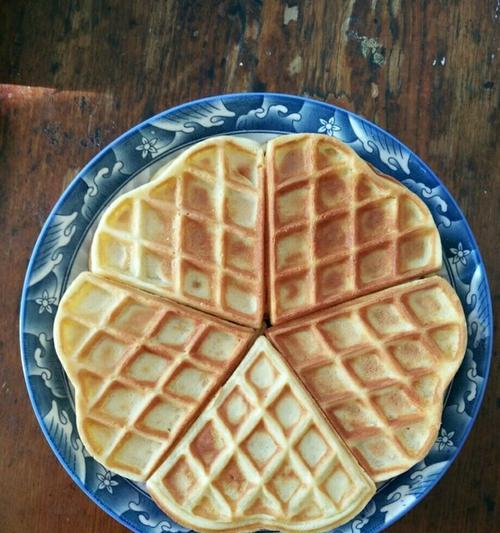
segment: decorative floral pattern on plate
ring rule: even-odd
[[[437,438],[436,441],[437,447],[438,445],[438,450],[441,451],[448,447],[454,447],[454,445],[452,439],[455,433],[454,431],[449,432],[449,434],[444,428],[440,428],[440,433]]]
[[[153,156],[158,153],[158,149],[154,147],[158,140],[159,139],[155,138],[149,139],[142,137],[141,142],[135,149],[141,152],[142,158],[145,159],[149,155]]]
[[[96,476],[100,482],[96,490],[107,490],[111,494],[113,494],[113,487],[116,487],[118,484],[118,482],[114,480],[115,474],[107,470],[103,473],[96,473]]]
[[[464,265],[467,265],[467,261],[466,257],[470,254],[470,250],[464,249],[462,244],[460,241],[457,248],[451,248],[450,250],[454,257],[452,259],[453,264],[458,264],[456,263],[460,262]]]
[[[341,129],[341,127],[335,123],[335,115],[326,120],[324,119],[320,119],[321,126],[318,130],[319,133],[325,133],[330,136],[334,136],[337,131],[338,133]]]
[[[50,297],[47,290],[43,290],[41,297],[35,299],[35,301],[39,306],[39,314],[40,314],[46,311],[51,314],[53,313],[53,305],[56,301],[56,297]]]
[[[145,182],[157,168],[192,143],[213,135],[229,134],[243,135],[263,142],[278,134],[319,131],[344,141],[382,172],[392,175],[421,197],[431,210],[439,230],[445,255],[443,273],[455,288],[463,304],[467,319],[469,338],[465,359],[449,389],[443,415],[442,428],[435,444],[426,458],[407,472],[381,485],[373,499],[359,515],[334,533],[373,533],[383,530],[417,504],[438,481],[458,454],[473,424],[483,397],[491,359],[492,333],[491,299],[483,263],[477,246],[465,219],[452,197],[431,170],[403,144],[373,124],[345,110],[310,99],[278,94],[242,94],[203,99],[164,112],[137,126],[102,151],[78,175],[65,192],[48,218],[34,249],[27,273],[21,302],[20,331],[23,365],[27,387],[40,425],[55,454],[79,487],[109,514],[133,531],[140,533],[185,532],[183,528],[160,511],[142,487],[107,471],[86,453],[77,433],[72,392],[54,350],[52,330],[56,307],[69,281],[80,271],[86,268],[91,237],[100,213],[117,194]]]

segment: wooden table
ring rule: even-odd
[[[36,423],[24,385],[18,348],[17,327],[21,285],[32,247],[43,223],[60,194],[83,164],[114,138],[138,122],[166,108],[201,96],[242,91],[273,91],[312,96],[344,107],[380,124],[421,156],[442,178],[460,204],[473,229],[486,262],[497,312],[499,299],[499,182],[497,42],[500,6],[493,1],[406,2],[364,1],[253,2],[235,1],[203,2],[49,0],[0,2],[0,228],[3,245],[0,264],[0,532],[116,532],[125,530],[81,493],[53,456]],[[392,532],[482,532],[495,530],[499,477],[499,412],[498,361],[494,361],[490,382],[479,418],[460,456],[430,496],[392,528]]]

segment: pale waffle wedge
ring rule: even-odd
[[[284,532],[318,532],[328,530],[347,521],[361,511],[375,492],[375,486],[328,423],[315,403],[277,352],[265,337],[259,337],[231,377],[172,450],[165,461],[147,481],[147,489],[161,508],[182,525],[200,532],[248,532],[267,528]]]
[[[92,245],[91,256],[91,270],[96,273],[155,293],[241,324],[258,327],[262,322],[264,295],[263,249],[264,192],[264,158],[262,148],[253,141],[237,137],[214,137],[196,144],[160,171],[152,181],[121,196],[108,207],[99,223]]]
[[[439,235],[429,210],[417,196],[393,179],[378,174],[347,145],[331,137],[314,134],[279,136],[269,142],[266,155],[269,235],[269,297],[271,323],[277,324],[298,316],[439,270],[441,263],[441,248]]]
[[[227,378],[244,354],[254,336],[253,330],[216,319],[130,287],[111,282],[89,273],[79,275],[66,291],[59,305],[54,326],[54,341],[59,358],[75,389],[75,408],[79,434],[89,453],[108,469],[135,480],[144,481],[162,458],[169,447],[191,422],[211,396]]]
[[[381,481],[405,471],[425,456],[435,440],[441,420],[443,395],[463,359],[466,342],[466,326],[462,306],[455,292],[445,280],[436,276],[403,284],[268,330],[267,335],[297,373],[362,466],[375,481]]]

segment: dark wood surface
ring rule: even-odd
[[[200,2],[56,0],[16,1],[0,0],[0,234],[3,244],[0,257],[0,532],[119,532],[125,529],[94,505],[67,476],[48,447],[35,420],[23,382],[17,336],[19,300],[24,273],[35,240],[54,203],[75,173],[106,144],[136,123],[168,107],[203,96],[240,91],[276,91],[309,96],[340,105],[378,123],[408,145],[436,171],[459,202],[475,234],[486,263],[497,313],[499,298],[499,225],[498,71],[500,4],[494,1],[368,1],[248,2],[240,1]],[[394,532],[490,532],[498,526],[499,449],[499,363],[494,359],[490,381],[478,420],[461,454],[442,481],[421,504],[390,529]]]

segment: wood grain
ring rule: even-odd
[[[59,465],[38,428],[24,387],[17,341],[17,319],[22,281],[33,244],[50,209],[75,173],[107,143],[136,123],[168,107],[202,96],[241,91],[275,91],[307,95],[340,105],[378,123],[408,145],[441,176],[467,216],[485,259],[498,316],[500,271],[498,258],[500,195],[498,135],[498,28],[500,13],[499,2],[460,0],[426,2],[361,0],[300,2],[262,1],[135,1],[57,0],[11,2],[0,0],[0,233],[3,244],[0,254],[0,526],[1,532],[116,532],[125,530],[83,495]],[[461,454],[442,481],[421,504],[390,529],[394,532],[492,532],[498,524],[499,450],[497,443],[500,404],[498,362],[496,357],[480,416]]]

